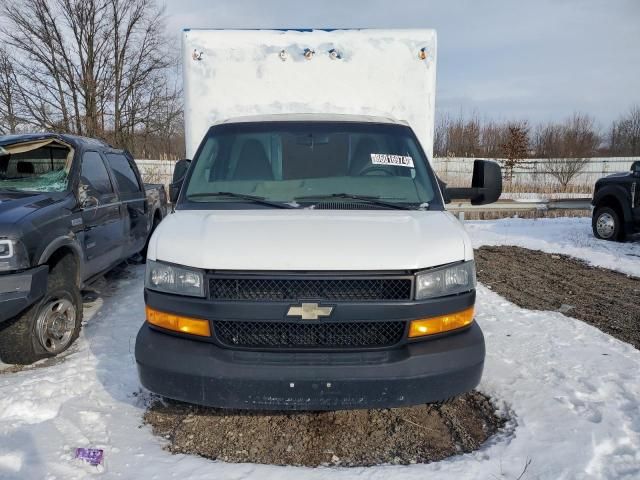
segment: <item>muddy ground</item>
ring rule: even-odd
[[[509,246],[481,247],[475,251],[478,280],[506,299],[526,309],[558,311],[586,322],[640,350],[640,279],[605,269],[590,266],[581,261],[565,256]]]
[[[154,433],[169,440],[168,450],[174,453],[186,453],[229,462],[247,462],[267,464],[317,466],[323,465],[346,466],[366,466],[386,463],[405,464],[431,462],[476,449],[503,425],[504,421],[496,416],[494,408],[487,397],[477,392],[472,392],[445,405],[429,406],[424,405],[405,408],[324,412],[280,413],[229,411],[200,407],[172,401],[157,402],[145,413],[145,422],[152,425]]]

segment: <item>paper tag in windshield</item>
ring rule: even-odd
[[[388,154],[371,154],[371,160],[373,164],[380,165],[386,165],[401,166],[410,168],[414,168],[413,158],[409,156],[394,155]]]

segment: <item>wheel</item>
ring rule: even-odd
[[[618,213],[613,209],[609,207],[597,207],[592,218],[592,226],[594,235],[599,239],[616,241],[621,240],[622,228],[621,221]]]
[[[80,292],[74,281],[75,277],[74,262],[63,259],[50,270],[47,282],[47,292],[41,300],[17,317],[9,321],[5,328],[0,332],[0,358],[4,363],[19,364],[30,364],[40,359],[57,355],[68,349],[78,336],[81,327],[82,315],[82,300]]]

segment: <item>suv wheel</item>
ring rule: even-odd
[[[82,315],[82,298],[79,290],[75,282],[75,271],[72,263],[63,259],[50,270],[47,282],[47,291],[44,297],[38,302],[14,319],[9,321],[7,326],[0,332],[0,358],[4,363],[19,364],[30,364],[43,358],[55,356],[66,350],[78,336],[81,327]]]
[[[592,219],[592,226],[594,235],[599,239],[620,241],[622,228],[619,214],[613,209],[609,207],[600,207],[595,210]]]

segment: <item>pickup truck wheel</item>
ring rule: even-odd
[[[78,288],[73,281],[74,275],[69,273],[67,268],[58,268],[66,265],[57,265],[51,272],[48,279],[47,292],[41,300],[18,317],[10,321],[9,325],[0,332],[0,358],[4,363],[19,364],[30,364],[40,359],[57,355],[66,350],[78,336],[81,327],[82,313],[82,298]]]
[[[592,218],[592,224],[593,232],[596,237],[597,238],[605,240],[621,240],[621,224],[619,215],[615,210],[609,207],[597,207]]]
[[[48,353],[55,355],[65,350],[70,343],[71,338],[74,334],[76,323],[76,309],[68,292],[61,291],[55,296],[39,310],[36,322],[35,329],[38,341],[44,350]]]

